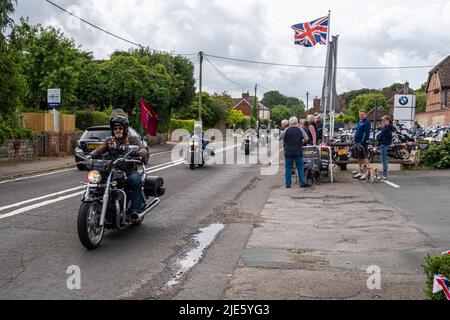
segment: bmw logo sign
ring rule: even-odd
[[[409,100],[406,96],[401,96],[403,97],[400,97],[399,101],[400,105],[404,106],[404,105],[408,104]]]

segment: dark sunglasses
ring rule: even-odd
[[[123,127],[114,127],[113,130],[116,131],[123,131]]]

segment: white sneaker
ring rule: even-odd
[[[353,176],[354,175],[358,173],[360,173],[360,171],[352,171]]]
[[[359,179],[363,174],[360,172],[356,174],[353,176],[353,179]]]
[[[363,181],[367,180],[367,179],[366,175],[362,174],[359,178],[358,180]]]
[[[385,176],[382,176],[381,179],[383,180],[387,180],[389,179]]]

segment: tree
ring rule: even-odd
[[[10,37],[11,44],[19,54],[18,59],[18,63],[20,67],[20,71],[25,81],[26,89],[22,103],[26,108],[47,109],[47,89],[52,88],[61,88],[61,93],[62,105],[66,107],[71,107],[77,104],[76,90],[79,76],[85,61],[91,59],[90,55],[82,51],[75,45],[73,40],[66,38],[62,32],[58,29],[50,26],[45,28],[39,24],[35,26],[30,25],[27,19],[21,18],[21,25],[16,25],[12,30]]]
[[[291,115],[291,110],[287,107],[283,105],[276,105],[278,106],[274,106],[271,110],[272,116],[272,120],[273,120],[275,124],[280,124],[283,119],[289,119],[289,118]]]
[[[13,24],[13,20],[9,17],[14,13],[15,9],[15,6],[17,2],[17,0],[0,0],[0,41],[3,36],[3,32],[5,31],[6,27],[14,25]]]
[[[416,93],[416,113],[425,112],[426,110],[426,93],[424,92],[419,91],[417,92]]]
[[[244,120],[242,111],[234,109],[233,108],[230,112],[230,113],[226,120],[226,124],[229,126],[233,126],[235,127],[243,122],[243,120]]]
[[[277,91],[269,91],[265,93],[261,102],[263,104],[269,108],[271,108],[278,105],[282,105],[286,106],[288,101],[287,97],[283,95]]]
[[[23,88],[23,84],[16,61],[17,61],[17,53],[6,40],[6,38],[3,33],[8,26],[13,27],[13,21],[10,17],[14,11],[16,2],[15,0],[0,0],[0,122],[6,122],[13,126],[17,126],[19,123],[18,111],[19,101]]]
[[[352,116],[357,119],[359,110],[364,109],[369,112],[376,106],[374,105],[380,106],[388,110],[388,103],[384,95],[380,93],[365,93],[367,94],[362,94],[353,99],[349,106],[345,111],[346,115]]]

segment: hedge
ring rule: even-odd
[[[433,288],[434,274],[440,274],[450,279],[450,255],[432,256],[429,253],[424,259],[424,263],[423,267],[426,275],[426,287],[425,294],[428,299],[435,300],[447,300],[443,292],[444,291],[434,294],[432,292]]]
[[[189,132],[193,132],[195,120],[184,120],[172,119],[170,120],[169,131],[171,131],[171,132],[177,129],[185,129],[189,131]]]
[[[442,139],[439,145],[430,145],[427,150],[423,151],[421,159],[421,165],[426,168],[437,169],[441,169],[450,168],[450,137]]]
[[[84,130],[88,127],[99,125],[109,125],[109,116],[107,113],[98,111],[76,111],[75,116],[76,114],[76,128],[80,130]]]
[[[30,138],[34,137],[34,133],[35,134],[33,130],[17,127],[10,127],[3,123],[0,123],[0,144],[4,144],[7,140],[12,139],[19,138],[21,139]]]

